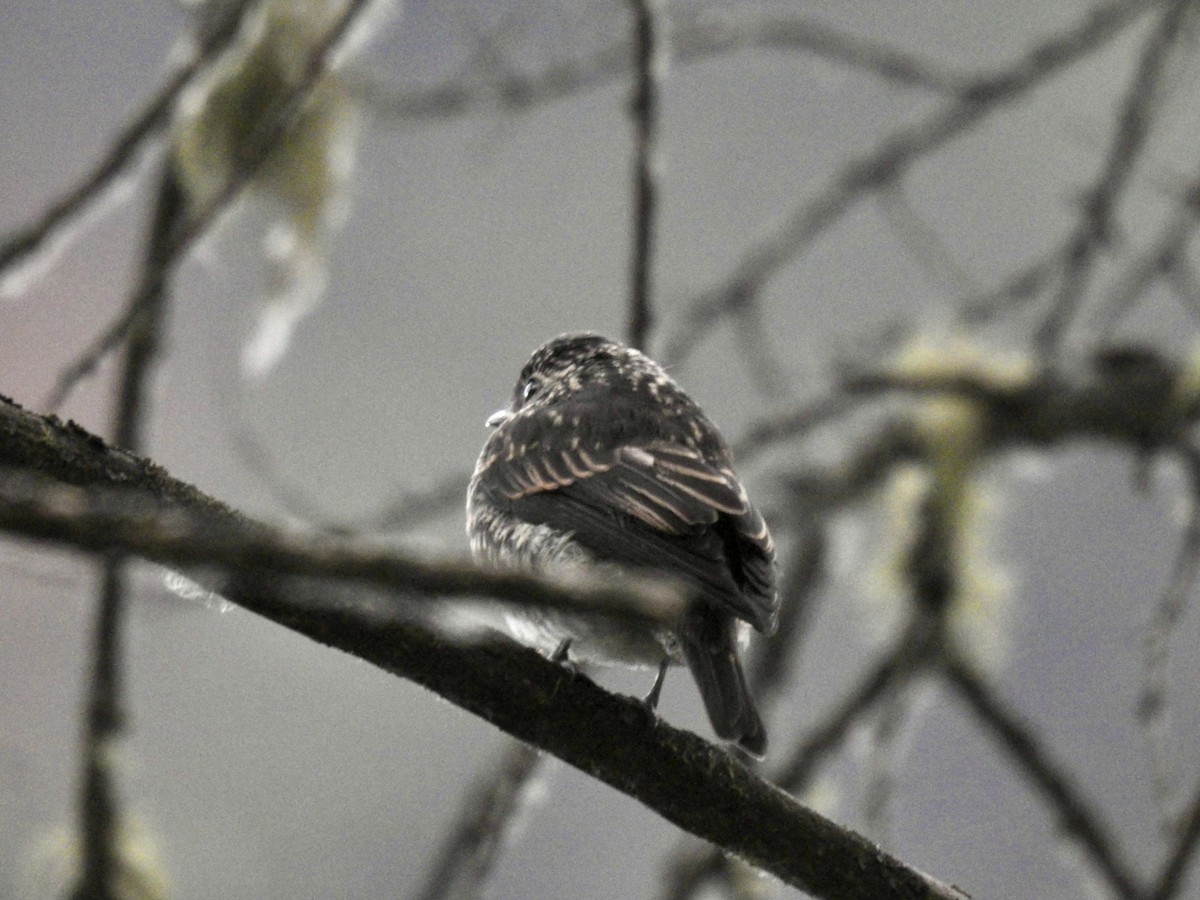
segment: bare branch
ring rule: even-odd
[[[61,372],[43,405],[48,412],[56,412],[82,380],[93,375],[104,359],[124,342],[138,313],[138,308],[127,306],[77,357],[75,361]]]
[[[161,243],[148,256],[125,310],[101,337],[59,380],[51,399],[61,402],[82,376],[92,373],[102,357],[139,329],[138,323],[156,303],[180,262],[241,194],[300,115],[314,86],[327,71],[329,63],[359,16],[372,0],[347,0],[346,6],[324,35],[309,52],[299,77],[282,92],[282,98],[257,121],[238,149],[238,158],[229,181],[220,188],[204,206],[181,211],[169,230],[157,236]],[[181,190],[168,161],[163,180],[177,193]]]
[[[122,626],[126,599],[126,580],[123,556],[109,553],[104,560],[92,652],[92,666],[82,747],[81,847],[82,865],[74,895],[79,900],[107,900],[117,895],[120,820],[112,748],[119,736],[125,716],[122,680],[123,642]],[[142,448],[144,423],[148,412],[145,398],[162,337],[167,300],[165,282],[159,280],[156,291],[149,292],[133,307],[114,409],[113,429],[117,445],[135,452]],[[143,272],[154,272],[166,263],[172,237],[183,216],[183,196],[169,166],[162,177],[148,234]]]
[[[186,203],[182,187],[175,178],[173,168],[168,165],[162,176],[147,236],[147,253],[143,263],[141,285],[128,305],[130,313],[125,340],[125,353],[119,378],[113,425],[114,444],[125,449],[140,453],[144,444],[144,424],[148,416],[147,394],[153,367],[160,351],[168,298],[166,272],[174,265],[176,232],[186,223]]]
[[[118,837],[121,825],[121,812],[117,792],[113,744],[123,729],[125,720],[121,664],[123,658],[122,625],[124,611],[125,585],[123,570],[118,559],[109,556],[101,567],[101,580],[91,652],[91,675],[88,683],[81,753],[81,774],[78,816],[80,832],[80,870],[72,896],[78,900],[108,900],[117,896],[116,887],[120,867]]]
[[[430,487],[402,492],[381,511],[366,518],[362,527],[368,530],[387,531],[401,531],[414,529],[446,515],[451,512],[462,513],[469,479],[469,474],[455,473],[438,480]]]
[[[922,628],[910,627],[909,631],[862,676],[856,686],[845,694],[843,700],[816,725],[809,729],[803,740],[799,742],[788,759],[778,769],[771,779],[791,793],[799,793],[809,784],[818,766],[845,738],[854,724],[883,698],[915,675],[930,657],[931,651],[927,635]]]
[[[1148,743],[1155,793],[1165,833],[1173,834],[1178,820],[1178,786],[1171,782],[1171,764],[1173,758],[1167,742],[1169,724],[1168,671],[1170,640],[1192,594],[1200,567],[1200,451],[1187,444],[1179,449],[1188,482],[1187,500],[1189,512],[1169,581],[1154,606],[1144,639],[1143,680],[1138,706],[1138,718]]]
[[[1121,842],[1079,771],[954,646],[946,611],[967,571],[963,493],[923,510],[907,536],[910,623],[849,678],[772,762],[782,787],[802,793],[855,731],[880,716],[894,738],[913,695],[939,677],[1003,764],[1020,773],[1048,828],[1062,830],[1106,889],[1133,899],[1180,897],[1196,879],[1200,801],[1185,765],[1167,754],[1168,699],[1182,703],[1169,676],[1200,566],[1200,398],[1195,363],[1136,346],[1111,347],[1049,367],[1030,353],[1022,369],[915,352],[880,361],[929,328],[900,310],[871,331],[803,402],[783,405],[797,363],[771,328],[766,291],[870,197],[935,288],[950,295],[942,315],[968,327],[996,321],[1031,332],[1046,355],[1109,333],[1153,291],[1175,290],[1191,312],[1200,311],[1194,250],[1200,215],[1198,174],[1155,199],[1163,214],[1118,253],[1118,233],[1152,149],[1162,90],[1196,25],[1195,6],[1182,0],[1087,0],[1089,12],[999,67],[970,72],[837,30],[786,10],[700,8],[689,2],[629,0],[635,27],[596,36],[596,52],[526,70],[511,60],[506,40],[527,23],[522,8],[485,16],[507,25],[490,31],[460,77],[400,96],[398,114],[429,118],[482,110],[523,110],[605,84],[615,97],[632,84],[633,197],[626,335],[635,345],[659,344],[664,313],[655,285],[663,184],[654,166],[663,142],[664,50],[680,65],[752,49],[777,53],[766,65],[818,59],[919,92],[922,105],[786,200],[785,217],[741,248],[732,266],[682,313],[665,356],[678,363],[726,327],[756,389],[777,406],[737,442],[738,461],[757,460],[773,482],[766,511],[779,544],[785,602],[778,633],[747,660],[748,679],[765,712],[778,715],[826,573],[833,520],[906,464],[966,485],[975,466],[1020,449],[1048,458],[1074,441],[1100,441],[1134,453],[1143,465],[1160,453],[1181,453],[1191,482],[1174,565],[1147,615],[1139,715],[1154,757],[1154,786],[1168,831],[1145,866]],[[83,759],[84,871],[75,900],[108,900],[117,862],[113,843],[120,817],[110,743],[121,727],[121,605],[131,555],[174,566],[254,612],[426,687],[526,743],[514,745],[470,796],[421,891],[421,900],[481,894],[535,775],[544,748],[713,844],[674,866],[671,897],[692,896],[703,882],[747,897],[748,860],[819,896],[958,896],[818,816],[764,781],[757,770],[569,671],[463,621],[509,606],[605,616],[642,625],[677,615],[683,601],[671,585],[606,580],[602,585],[483,570],[463,560],[439,560],[336,534],[299,534],[250,521],[135,457],[56,419],[32,416],[0,403],[0,531],[95,561],[102,574]],[[936,164],[960,137],[981,137],[990,115],[1108,58],[1101,46],[1119,36],[1133,63],[1118,75],[1124,95],[1066,227],[1009,274],[980,278],[907,200],[913,166]],[[105,358],[125,350],[115,441],[134,451],[144,443],[148,387],[178,266],[273,160],[288,130],[308,123],[310,89],[323,78],[357,4],[314,54],[296,91],[266,112],[213,203],[186,209],[168,157],[143,269],[127,305],[54,385],[56,405]],[[229,60],[238,18],[196,38],[198,50],[80,186],[0,249],[0,292],[80,229],[69,227],[93,199],[134,159],[148,160],[183,88]],[[375,528],[410,528],[462,509],[467,477],[455,473],[405,494],[372,519]],[[316,522],[327,518],[266,464],[261,472],[290,507]]]
[[[972,83],[970,77],[918,56],[841,31],[813,19],[784,12],[751,9],[731,10],[714,9],[673,19],[668,49],[673,62],[682,65],[703,62],[721,55],[760,49],[807,53],[851,69],[864,71],[901,85],[941,93],[960,93]],[[630,72],[631,48],[622,38],[583,58],[557,63],[532,73],[506,73],[498,77],[459,76],[433,86],[400,93],[389,92],[370,82],[360,81],[360,90],[376,110],[407,120],[437,120],[497,109],[520,111],[610,84]]]
[[[1067,245],[1063,243],[1038,256],[1027,264],[1011,274],[995,287],[969,296],[959,304],[956,314],[957,320],[967,325],[982,325],[1031,302],[1061,271],[1065,263]]]
[[[853,410],[858,404],[857,399],[845,393],[835,392],[775,410],[749,426],[744,434],[733,443],[733,451],[736,458],[743,463],[756,458],[774,445],[785,440],[801,438],[814,429]]]
[[[813,466],[789,472],[781,480],[790,493],[805,502],[815,515],[824,510],[842,508],[849,506],[877,487],[893,468],[903,463],[922,459],[926,451],[924,444],[910,422],[905,417],[894,417],[882,423],[857,444],[853,452],[839,463],[827,467]]]
[[[1200,792],[1191,801],[1181,821],[1178,840],[1164,864],[1157,883],[1149,894],[1149,900],[1169,900],[1176,895],[1184,883],[1183,878],[1186,873],[1188,865],[1194,859],[1197,846],[1200,846]]]
[[[693,17],[684,17],[674,26],[673,53],[682,62],[700,61],[714,55],[750,49],[800,51],[854,70],[871,73],[886,81],[935,93],[953,94],[966,90],[972,81],[969,75],[887,45],[842,32],[815,19],[773,10],[747,7],[703,9]]]
[[[1184,375],[1179,363],[1140,347],[1107,347],[1094,354],[1087,365],[1069,376],[1043,373],[1017,383],[1000,383],[972,371],[913,376],[899,373],[865,373],[847,378],[845,390],[873,392],[898,390],[920,395],[950,394],[979,402],[988,410],[988,431],[985,438],[991,450],[1021,446],[1044,446],[1073,439],[1088,438],[1110,440],[1139,451],[1173,448],[1184,430],[1200,415],[1195,403],[1183,403],[1176,392]]]
[[[424,883],[414,896],[418,900],[472,900],[481,896],[504,844],[511,832],[536,778],[544,756],[539,750],[523,743],[509,743],[465,799],[459,817],[438,852]]]
[[[1048,357],[1056,352],[1087,289],[1096,254],[1112,241],[1114,209],[1133,172],[1136,161],[1145,145],[1157,106],[1156,101],[1171,51],[1177,41],[1190,5],[1189,0],[1169,0],[1158,26],[1150,35],[1139,59],[1137,69],[1126,95],[1105,163],[1095,183],[1085,195],[1083,210],[1069,243],[1059,291],[1033,336],[1034,346],[1042,356]]]
[[[121,551],[168,565],[207,568],[200,576],[216,592],[236,569],[261,569],[299,578],[334,580],[401,594],[411,603],[463,598],[490,596],[510,603],[588,612],[644,623],[673,617],[682,607],[684,598],[664,581],[642,578],[610,578],[595,584],[514,571],[492,571],[460,558],[428,559],[370,543],[327,535],[292,533],[244,518],[136,456],[110,446],[77,426],[34,415],[5,400],[0,405],[0,528],[30,537],[69,543],[84,549]]]
[[[9,235],[0,246],[0,282],[19,264],[46,243],[91,201],[104,191],[127,166],[149,137],[161,130],[179,97],[196,76],[221,56],[237,35],[245,11],[250,5],[250,0],[243,0],[233,6],[229,14],[204,35],[192,57],[171,75],[159,92],[122,132],[98,164],[76,187],[50,206],[39,220]]]
[[[818,235],[843,217],[861,197],[895,182],[917,161],[961,134],[1107,42],[1156,4],[1150,0],[1114,0],[1096,7],[1075,26],[1038,43],[1007,69],[976,79],[958,97],[924,120],[897,130],[870,151],[849,162],[819,190],[799,205],[779,226],[769,231],[746,251],[728,278],[697,296],[669,343],[664,357],[676,364],[686,358],[705,334],[725,317],[740,315],[744,308],[758,302],[759,291],[782,267],[804,251]]]
[[[761,308],[755,305],[746,308],[734,323],[734,337],[738,344],[741,357],[748,370],[755,388],[767,399],[777,401],[787,396],[790,392],[788,373],[771,346],[771,330],[764,321]]]
[[[1187,281],[1186,251],[1189,242],[1200,225],[1200,172],[1178,193],[1173,212],[1147,250],[1137,256],[1117,280],[1098,307],[1094,316],[1095,328],[1102,339],[1108,338],[1120,319],[1146,291],[1148,287],[1157,277],[1170,276],[1179,287],[1178,294],[1195,316],[1200,314],[1200,299]]]
[[[1072,783],[1066,773],[1027,725],[979,678],[967,663],[952,655],[947,655],[940,669],[949,685],[966,703],[968,708],[989,731],[1000,747],[1017,764],[1058,818],[1064,831],[1084,852],[1085,859],[1119,896],[1129,898],[1142,897],[1142,892],[1130,868],[1120,857],[1111,831]]]
[[[667,61],[664,57],[663,18],[657,0],[632,0],[635,83],[630,109],[634,124],[634,174],[633,239],[627,341],[633,347],[646,349],[654,320],[651,285],[656,222],[657,218],[658,177],[659,82],[665,74]]]
[[[902,762],[901,755],[904,729],[912,712],[912,695],[902,687],[891,690],[879,705],[871,726],[870,751],[866,760],[865,785],[863,803],[864,831],[881,843],[890,843],[892,839],[892,809],[897,792],[898,770]]]
[[[904,190],[904,185],[898,181],[879,193],[879,204],[885,220],[900,242],[908,251],[934,288],[950,296],[974,297],[980,293],[976,280],[955,258],[951,249],[934,228],[911,203]]]

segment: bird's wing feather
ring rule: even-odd
[[[736,476],[726,464],[709,462],[700,452],[682,444],[660,441],[604,449],[586,446],[577,438],[555,442],[544,429],[538,441],[520,441],[510,434],[485,467],[485,485],[522,520],[571,532],[577,541],[601,558],[639,567],[670,570],[695,584],[704,596],[763,631],[772,631],[777,615],[773,546],[763,519],[748,500]]]
[[[631,567],[663,570],[694,585],[703,596],[740,617],[753,622],[760,618],[753,606],[745,599],[733,578],[720,536],[714,529],[702,529],[686,535],[672,534],[642,519],[636,519],[616,508],[596,503],[593,496],[574,485],[567,488],[534,494],[513,502],[512,509],[520,518],[570,533],[598,559],[615,561]]]

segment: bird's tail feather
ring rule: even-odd
[[[718,736],[735,743],[757,758],[763,758],[767,745],[766,731],[751,699],[737,651],[734,623],[729,617],[710,610],[700,610],[691,616],[681,635],[685,660],[698,686],[711,723]]]

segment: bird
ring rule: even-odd
[[[734,472],[731,451],[718,429],[661,365],[636,349],[592,332],[555,337],[535,351],[521,371],[509,404],[486,420],[492,430],[479,456],[467,491],[467,531],[473,555],[482,564],[507,569],[644,572],[672,577],[684,586],[688,599],[679,621],[659,627],[617,624],[612,618],[558,610],[516,610],[505,613],[506,627],[518,641],[578,662],[659,668],[646,703],[654,709],[669,665],[685,663],[695,680],[716,735],[760,759],[766,753],[767,734],[748,689],[738,647],[750,627],[768,636],[775,630],[779,611],[775,550],[767,524]]]

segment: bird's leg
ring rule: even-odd
[[[580,671],[579,665],[569,659],[569,648],[573,640],[570,636],[562,639],[549,659],[554,663],[560,665],[572,675],[577,675]]]
[[[573,639],[570,637],[566,637],[561,640],[551,657],[551,661],[555,663],[564,663],[568,661],[568,651]]]
[[[664,657],[661,663],[654,683],[649,693],[643,698],[642,702],[648,709],[652,711],[656,710],[670,661],[670,657]]]

